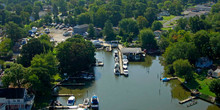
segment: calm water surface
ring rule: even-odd
[[[129,73],[129,77],[119,76],[120,77],[115,76],[113,72],[114,66],[114,62],[113,53],[101,51],[97,51],[96,54],[96,58],[104,62],[104,67],[94,67],[94,71],[96,75],[96,80],[91,82],[85,87],[77,87],[71,88],[63,87],[59,88],[59,93],[73,93],[76,97],[76,104],[82,103],[84,98],[89,97],[95,94],[99,97],[100,103],[100,110],[208,110],[216,110],[220,109],[216,106],[208,103],[198,99],[198,104],[191,107],[186,107],[186,105],[182,105],[178,104],[178,101],[189,97],[190,93],[184,90],[180,84],[177,80],[170,81],[169,83],[160,82],[159,78],[164,76],[162,75],[163,71],[163,67],[160,63],[158,55],[157,57],[146,56],[145,62],[136,62],[130,63],[128,67]],[[68,97],[59,97],[58,100],[65,105]]]

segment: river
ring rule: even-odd
[[[109,52],[99,51],[96,54],[96,58],[104,62],[104,67],[94,67],[94,71],[96,75],[95,81],[90,82],[84,87],[59,87],[59,93],[70,93],[75,95],[76,99],[76,104],[82,103],[84,98],[93,96],[95,93],[99,97],[100,103],[100,110],[208,110],[216,110],[220,109],[216,106],[201,100],[197,100],[198,102],[196,105],[189,107],[186,106],[186,104],[181,105],[178,103],[179,101],[189,97],[190,93],[184,90],[178,81],[174,80],[169,82],[162,82],[158,79],[163,76],[163,71],[164,71],[163,67],[160,63],[159,56],[153,57],[147,55],[144,62],[130,62],[128,67],[129,75],[128,77],[120,76],[115,76],[113,72],[114,66],[114,60],[113,53]],[[66,100],[67,102],[68,97],[58,97],[58,99],[62,104],[66,105]]]

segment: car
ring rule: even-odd
[[[37,31],[36,34],[36,36],[39,36],[40,35]]]

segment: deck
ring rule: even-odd
[[[179,100],[179,104],[183,104],[192,100],[196,98],[195,95],[194,97],[190,97],[184,100],[180,101]]]
[[[122,54],[120,50],[118,50],[119,54],[119,60],[120,70],[120,74],[123,75],[124,75],[123,63],[122,58]]]

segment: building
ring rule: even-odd
[[[157,15],[160,16],[170,16],[170,13],[169,12],[164,10],[164,11],[161,12]]]
[[[82,24],[84,25],[80,25],[74,26],[73,30],[74,32],[73,36],[75,34],[83,35],[86,31],[87,33],[88,28],[88,24]]]
[[[33,95],[29,95],[27,94],[27,90],[24,88],[8,88],[4,89],[0,89],[0,110],[31,110],[32,106],[33,105],[35,96]]]
[[[216,78],[220,78],[220,69],[218,68],[212,73],[212,77]]]
[[[156,37],[160,38],[162,34],[162,31],[158,30],[154,31],[155,38]]]
[[[129,60],[140,60],[142,56],[144,53],[141,49],[142,48],[121,48],[121,52],[124,56],[125,54]]]

